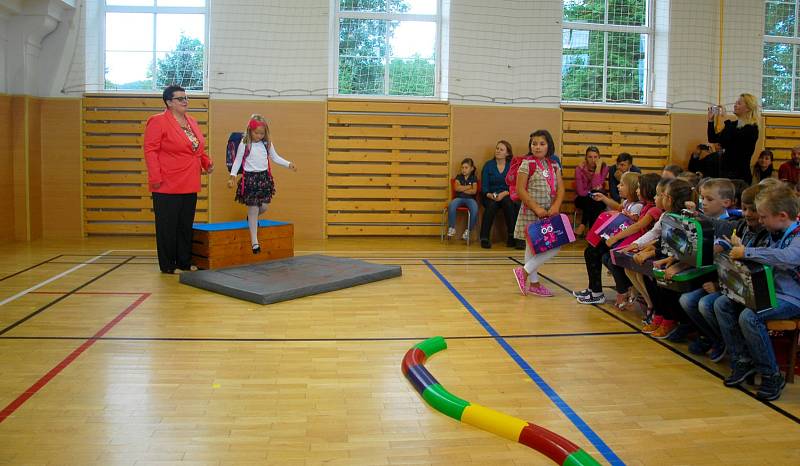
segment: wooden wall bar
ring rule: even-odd
[[[598,145],[609,163],[622,151],[631,152],[644,171],[656,171],[670,162],[684,165],[693,146],[705,141],[705,115],[608,108],[538,108],[450,105],[446,103],[332,100],[328,102],[228,101],[194,97],[190,106],[208,136],[208,149],[219,170],[204,182],[197,221],[229,221],[243,218],[243,208],[232,200],[232,192],[225,186],[224,141],[230,131],[240,130],[251,112],[266,114],[280,153],[298,165],[298,173],[276,168],[278,194],[266,217],[295,222],[297,237],[314,239],[329,235],[439,235],[439,213],[449,198],[449,181],[462,157],[473,156],[479,169],[491,156],[497,139],[510,139],[517,154],[525,154],[528,132],[542,127],[551,131],[564,161],[568,193],[564,211],[572,211],[574,170],[588,145]],[[0,95],[0,207],[10,221],[0,224],[0,238],[22,240],[100,234],[152,234],[152,214],[141,145],[146,118],[164,109],[159,96],[87,96],[82,99],[44,99],[28,96]],[[793,115],[766,115],[756,153],[765,147],[775,151],[775,168],[788,158],[791,147],[800,143],[800,117]]]
[[[634,164],[641,168],[643,172],[660,172],[670,159],[670,116],[664,112],[600,109],[594,110],[566,108],[563,111],[563,140],[562,151],[565,183],[568,191],[566,199],[570,201],[575,198],[575,167],[584,159],[585,151],[588,146],[597,146],[606,162],[612,164],[620,153],[627,152],[634,156]],[[571,212],[574,208],[570,202],[564,210]]]
[[[764,148],[772,150],[775,157],[773,161],[773,167],[777,171],[780,165],[791,158],[791,148],[800,145],[800,116],[766,116],[763,124],[765,137]],[[757,157],[759,151],[757,150],[756,157]]]
[[[442,210],[450,197],[450,106],[446,103],[330,100],[328,106],[326,181],[326,232],[328,236],[347,235],[394,235],[407,236],[439,234]]]
[[[17,138],[14,131],[14,125],[12,115],[12,97],[5,94],[0,94],[0,212],[4,213],[5,221],[0,222],[0,239],[9,241],[14,239],[15,222],[14,183],[13,144]]]
[[[88,234],[154,234],[152,203],[147,184],[147,176],[142,145],[145,123],[150,116],[164,110],[162,98],[155,96],[94,95],[83,98],[83,182],[84,232]],[[192,97],[189,114],[197,120],[206,138],[206,145],[210,146],[208,127],[208,98]],[[204,175],[202,189],[198,197],[196,222],[207,222],[209,217],[208,180]]]

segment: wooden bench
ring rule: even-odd
[[[293,257],[293,224],[289,223],[265,220],[259,220],[258,238],[262,253],[253,255],[249,230],[246,221],[203,224],[194,224],[193,231],[192,260],[194,265],[202,269],[211,269],[258,262],[289,257]]]
[[[798,339],[800,336],[800,319],[796,319],[792,320],[777,320],[767,321],[767,328],[771,331],[781,331],[789,333],[791,340],[789,351],[788,362],[786,370],[786,381],[789,383],[793,383],[798,351]]]

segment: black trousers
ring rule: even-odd
[[[606,210],[606,205],[602,202],[595,201],[587,196],[576,196],[574,203],[577,208],[581,209],[582,213],[581,223],[588,228],[592,226],[600,214],[601,213]]]
[[[513,235],[516,222],[516,216],[517,208],[509,196],[504,197],[501,201],[497,202],[482,195],[482,202],[484,209],[481,226],[480,237],[480,241],[490,241],[492,227],[498,210],[502,209],[507,231],[507,244],[513,244],[514,240]]]
[[[602,284],[602,267],[604,263],[611,272],[615,282],[615,290],[619,293],[625,293],[632,285],[623,268],[617,266],[611,262],[610,250],[606,244],[602,241],[596,246],[588,245],[584,251],[585,262],[589,284],[588,288],[594,292],[599,293],[603,291]]]
[[[154,193],[152,195],[156,232],[156,237],[159,267],[162,272],[171,273],[177,268],[188,270],[191,264],[191,254],[194,218],[197,200],[197,193],[180,194]]]

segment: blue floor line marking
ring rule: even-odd
[[[536,372],[483,317],[445,277],[426,259],[422,260],[434,274],[440,280],[471,314],[511,357],[548,397],[597,449],[600,454],[612,465],[621,465],[625,464],[611,449],[583,420]]]

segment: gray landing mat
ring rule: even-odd
[[[386,279],[401,276],[401,267],[369,263],[359,260],[321,255],[308,255],[234,267],[183,273],[179,279],[180,283],[260,304],[268,304],[336,290]]]

